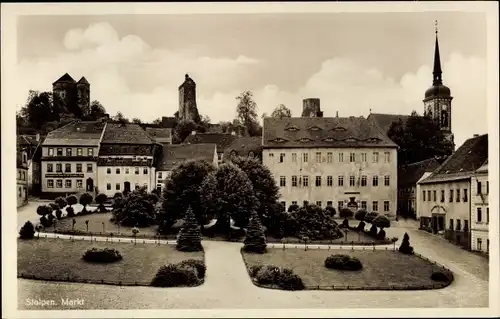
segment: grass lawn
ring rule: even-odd
[[[307,242],[307,244],[344,244],[353,242],[356,244],[363,243],[370,244],[374,242],[377,245],[384,245],[390,243],[383,240],[378,240],[371,237],[367,235],[363,232],[358,232],[351,230],[347,230],[347,235],[340,238],[329,240],[315,240]],[[292,237],[286,237],[285,239],[287,243],[291,243],[304,244],[304,243],[300,238]],[[281,243],[281,239],[278,239],[271,236],[267,236],[267,243]],[[341,229],[344,235],[346,230],[347,229]]]
[[[353,251],[339,250],[323,250],[283,249],[272,248],[265,254],[251,254],[242,252],[243,258],[248,268],[254,265],[267,264],[290,268],[302,278],[305,286],[311,289],[318,289],[317,286],[328,286],[330,290],[332,286],[350,286],[354,289],[374,289],[394,286],[401,289],[409,286],[416,289],[425,285],[438,284],[429,278],[434,271],[442,271],[442,268],[414,255],[405,255],[393,250],[357,250]],[[359,271],[342,271],[325,268],[324,263],[325,259],[331,254],[347,254],[357,258],[363,263],[363,269]]]
[[[18,240],[18,275],[28,276],[34,276],[39,279],[66,280],[84,282],[89,280],[93,282],[100,281],[130,284],[149,285],[159,268],[163,265],[180,262],[187,259],[195,259],[204,260],[204,252],[198,252],[187,253],[177,251],[173,245],[165,245],[122,243],[78,241],[55,239],[35,239],[31,240]],[[100,248],[113,248],[118,250],[124,258],[120,261],[108,264],[90,263],[85,261],[81,258],[85,252],[93,247]]]

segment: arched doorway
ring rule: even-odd
[[[131,190],[130,182],[126,181],[125,183],[124,181],[124,193],[129,193]]]
[[[89,177],[86,181],[86,191],[88,192],[92,192],[94,189],[94,183],[93,179]]]

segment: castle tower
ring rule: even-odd
[[[318,98],[308,98],[303,100],[303,111],[301,117],[323,117],[323,113],[320,108],[320,99]]]
[[[179,105],[178,120],[188,120],[196,122],[199,122],[200,119],[197,107],[196,100],[196,83],[186,73],[185,77],[185,81],[179,87]]]
[[[439,126],[447,139],[454,144],[454,137],[452,133],[451,120],[451,102],[453,98],[450,90],[447,86],[443,85],[438,38],[437,21],[436,24],[436,30],[433,74],[433,84],[425,93],[425,97],[423,101],[424,105],[424,114],[433,119]]]
[[[53,102],[56,109],[61,110],[75,114],[76,98],[76,83],[74,79],[66,72],[63,76],[53,83]]]
[[[78,109],[80,109],[83,116],[89,115],[90,111],[90,86],[89,82],[84,78],[86,77],[82,77],[76,84],[76,88],[77,102],[76,102]]]

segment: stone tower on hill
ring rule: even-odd
[[[316,98],[309,98],[303,100],[303,110],[301,118],[302,117],[323,117],[323,113],[320,108],[320,99]]]
[[[83,76],[77,83],[67,72],[63,76],[53,83],[53,91],[54,103],[57,108],[72,114],[79,118],[86,115],[90,112],[90,84]]]
[[[178,119],[182,121],[183,120],[190,120],[195,122],[199,122],[200,118],[196,102],[196,83],[186,73],[185,77],[185,81],[179,86],[179,104]]]

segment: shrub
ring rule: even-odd
[[[360,221],[360,222],[357,227],[356,230],[358,231],[362,231],[364,230],[366,225],[364,221]]]
[[[326,206],[324,210],[324,213],[328,215],[333,217],[334,216],[336,215],[336,211],[334,207],[330,206]]]
[[[57,204],[56,211],[56,215],[58,219],[61,219],[62,217],[62,213],[61,209],[63,209],[67,204],[67,203],[66,199],[62,197],[58,197],[55,201],[56,206]]]
[[[341,255],[332,255],[326,258],[324,263],[326,268],[332,269],[343,270],[354,271],[361,270],[362,268],[362,264],[360,260],[354,257],[347,255],[339,254]]]
[[[286,273],[285,270],[289,270],[284,268],[279,278],[278,285],[280,287],[285,290],[303,290],[305,287],[301,277],[296,274],[295,274],[290,270],[289,269],[290,273]]]
[[[185,222],[180,232],[177,242],[176,249],[180,251],[187,251],[191,252],[196,251],[202,251],[201,236],[201,232],[200,227],[190,207],[189,206],[185,216]]]
[[[97,195],[95,201],[99,204],[98,208],[99,212],[106,212],[106,207],[105,209],[104,202],[108,199],[106,195],[102,193]]]
[[[108,248],[100,249],[94,247],[93,249],[87,250],[83,256],[83,259],[88,262],[108,263],[115,262],[123,259],[122,258],[122,257],[118,250]]]
[[[148,199],[149,194],[147,192],[146,188],[142,187],[129,193],[123,198],[117,197],[114,202],[113,209],[113,215],[115,216],[116,222],[121,224],[122,226],[135,227],[133,226],[142,227],[147,227],[155,223],[156,216],[155,215],[155,207]]]
[[[252,266],[255,268],[251,268],[250,275],[255,274],[252,276],[260,285],[275,285],[285,290],[301,290],[305,288],[302,279],[297,275],[290,269],[285,268],[281,268],[273,265],[267,265],[263,266],[259,265],[260,266]]]
[[[410,236],[406,233],[405,233],[401,244],[398,251],[404,254],[413,254],[414,252],[414,250],[412,246],[410,246],[409,237]]]
[[[259,253],[265,253],[267,244],[262,225],[256,211],[253,211],[244,242],[243,250],[248,252]]]
[[[57,219],[62,219],[62,212],[59,208],[57,211],[56,209],[56,215]]]
[[[49,227],[52,225],[48,222],[50,221],[44,216],[43,216],[38,220],[40,220],[40,224],[44,227]]]
[[[196,268],[185,265],[172,264],[160,267],[160,268],[151,283],[151,286],[160,287],[166,287],[189,286],[193,286],[197,285],[201,283]]]
[[[179,265],[186,266],[195,268],[197,270],[197,274],[200,279],[203,279],[205,276],[206,270],[206,266],[204,262],[205,261],[193,259],[187,259],[177,264]]]
[[[21,228],[19,234],[20,235],[20,239],[32,239],[34,238],[35,230],[34,225],[29,221],[27,221]]]
[[[301,238],[306,235],[311,240],[334,239],[344,237],[338,226],[333,219],[333,217],[324,213],[323,209],[315,205],[309,205],[307,204],[299,209],[297,212],[290,213],[286,222],[285,231],[286,236]]]
[[[348,218],[350,218],[353,216],[353,212],[348,208],[342,208],[339,213],[339,216],[342,218],[344,218],[342,225],[342,227],[348,228],[349,226]]]
[[[361,209],[357,211],[354,216],[356,220],[360,221],[364,221],[365,218],[367,214],[367,211],[363,209]]]
[[[436,271],[431,274],[431,280],[441,282],[446,282],[451,281],[450,275],[447,273],[445,273],[440,271]]]
[[[365,222],[370,223],[378,216],[378,213],[374,212],[370,212],[365,215]]]
[[[368,235],[375,238],[377,235],[377,227],[374,225],[373,224],[370,228]]]
[[[381,229],[377,235],[376,234],[376,239],[383,240],[386,238],[386,234],[385,230]]]
[[[68,204],[71,208],[71,206],[76,204],[78,203],[78,199],[75,195],[71,195],[66,198],[67,206]]]
[[[89,193],[83,193],[80,197],[79,202],[82,206],[83,204],[83,208],[82,212],[85,213],[87,212],[87,210],[86,206],[90,204],[93,200],[93,196]]]
[[[254,265],[249,268],[249,273],[252,278],[256,277],[257,273],[261,270],[262,266],[263,265]]]
[[[66,208],[67,216],[68,217],[73,217],[75,216],[74,209],[74,208],[70,206]]]
[[[288,211],[289,213],[298,211],[300,208],[297,204],[293,204],[288,207]]]

